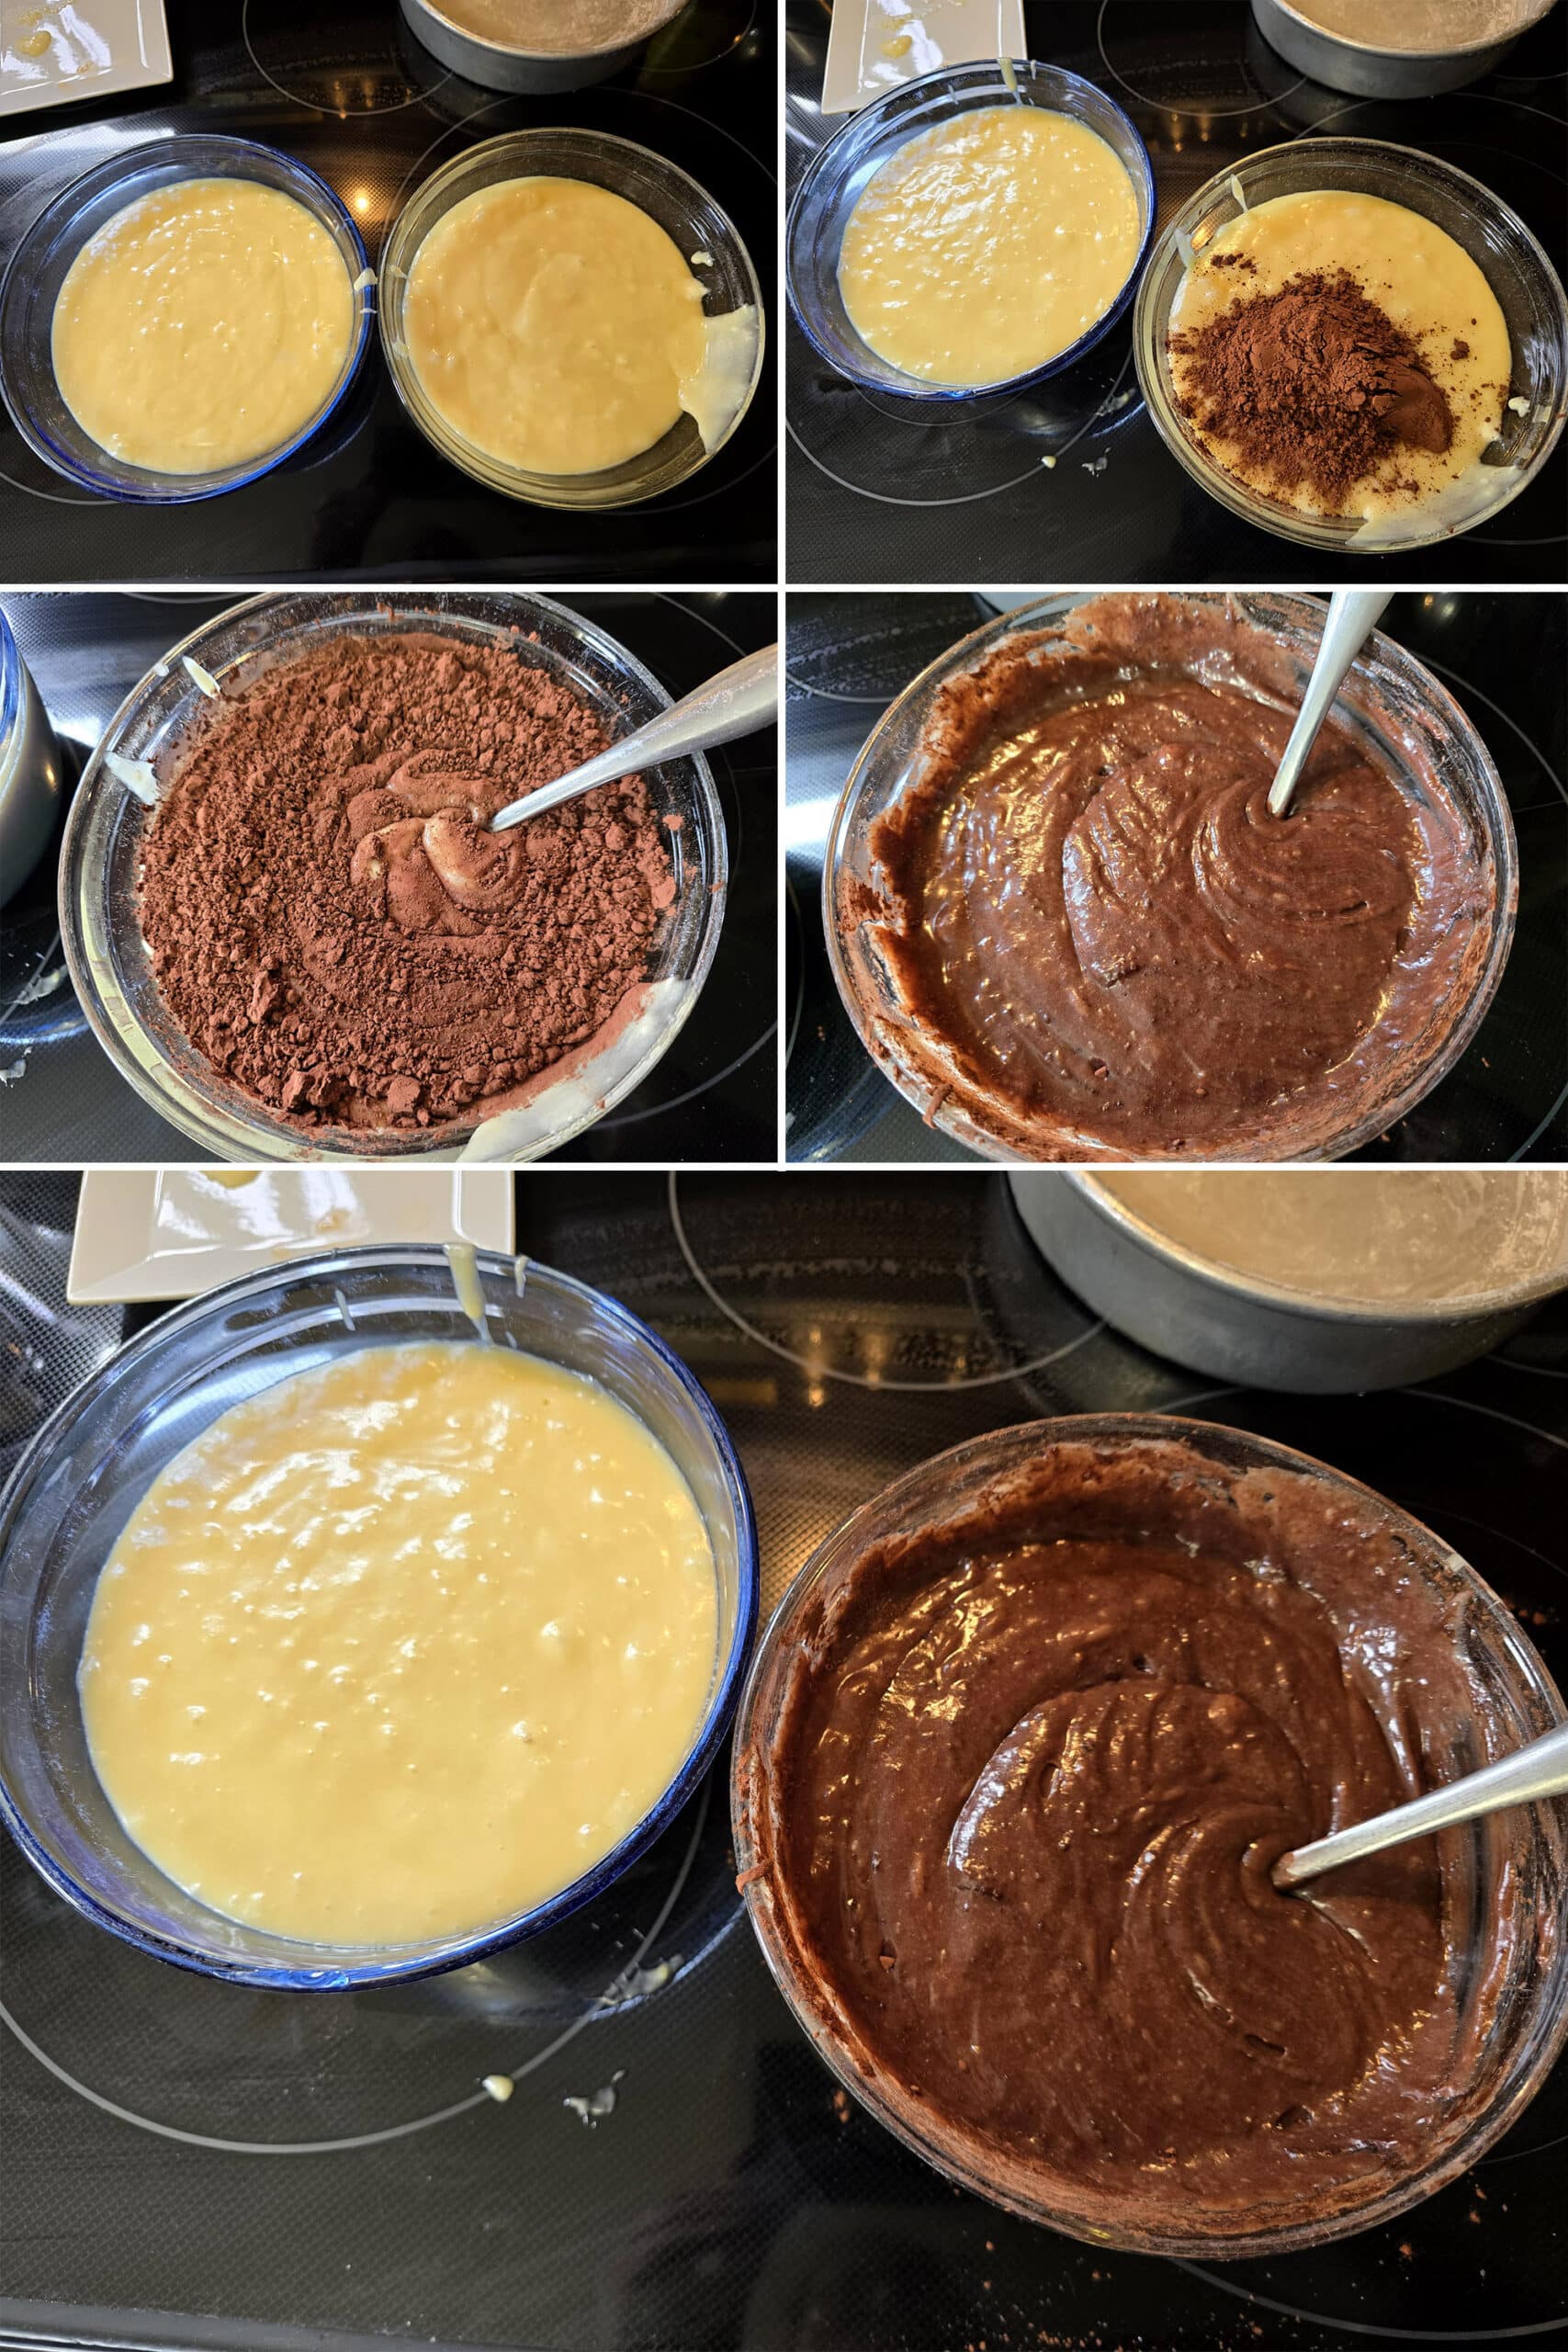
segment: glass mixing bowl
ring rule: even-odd
[[[35,453],[57,472],[91,491],[120,501],[163,504],[186,503],[241,487],[276,469],[310,442],[340,406],[359,368],[369,341],[375,286],[362,239],[349,211],[323,178],[286,153],[246,141],[204,134],[168,137],[135,145],[68,185],[35,219],[16,247],[0,289],[0,390],[17,429]],[[279,448],[208,474],[176,475],[155,472],[118,459],[86,435],[61,397],[52,365],[51,338],[54,310],[63,279],[83,247],[112,216],[139,198],[183,180],[235,176],[275,187],[302,205],[334,241],[352,283],[354,309],[349,348],[337,379],[317,413]]]
[[[615,1300],[548,1267],[479,1252],[477,1268],[490,1338],[592,1378],[637,1416],[673,1459],[698,1503],[714,1556],[718,1604],[716,1650],[703,1719],[689,1753],[656,1804],[621,1843],[570,1884],[532,1908],[461,1936],[360,1948],[315,1947],[223,1917],[173,1883],[127,1835],[96,1776],[84,1731],[77,1676],[86,1622],[99,1570],[142,1493],[169,1461],[227,1408],[283,1379],[372,1344],[473,1340],[445,1251],[430,1248],[345,1250],[242,1278],[184,1305],[141,1331],[72,1394],[32,1439],[0,1500],[0,1671],[9,1699],[0,1716],[0,1815],[35,1867],[80,1913],[141,1949],[199,1972],[267,1988],[331,1990],[434,1973],[468,1963],[552,1924],[592,1900],[667,1827],[711,1763],[727,1724],[756,1628],[757,1542],[746,1480],[723,1424],[695,1377],[649,1328]]]
[[[1100,136],[1126,168],[1137,198],[1140,234],[1137,255],[1115,300],[1085,334],[1055,357],[1018,377],[979,387],[931,384],[893,367],[866,345],[848,318],[839,286],[839,259],[846,222],[871,176],[913,138],[966,111],[1015,102],[998,62],[988,62],[940,71],[903,85],[854,113],[812,159],[792,201],[785,231],[786,279],[792,311],[807,337],[829,366],[862,388],[948,413],[1008,399],[1060,373],[1084,356],[1126,312],[1152,237],[1155,215],[1154,178],[1146,146],[1128,116],[1089,81],[1054,66],[1019,60],[1012,68],[1021,101],[1067,116]]]
[[[141,834],[152,812],[118,776],[113,762],[163,760],[175,752],[182,731],[207,706],[187,659],[224,684],[334,637],[419,630],[473,644],[509,639],[518,659],[549,671],[604,718],[613,735],[626,734],[670,707],[672,697],[626,649],[579,615],[547,597],[497,592],[288,592],[254,597],[203,626],[166,655],[121,704],[85,771],[68,818],[61,861],[60,915],[66,964],[89,1023],[123,1077],[166,1119],[206,1149],[231,1160],[398,1158],[532,1159],[572,1138],[618,1102],[649,1074],[689,1017],[716,950],[728,888],[728,846],[722,812],[708,764],[700,755],[644,771],[656,808],[682,821],[668,838],[677,892],[654,940],[647,1009],[604,1048],[546,1085],[520,1109],[487,1116],[480,1104],[464,1118],[420,1131],[297,1127],[224,1080],[184,1035],[163,1002],[140,926],[136,886]]]
[[[380,327],[383,349],[399,396],[424,435],[452,463],[497,492],[546,507],[586,509],[614,507],[654,497],[694,476],[730,438],[751,403],[762,369],[765,325],[761,291],[749,253],[729,219],[699,184],[662,156],[634,142],[588,130],[543,128],[501,135],[467,151],[433,174],[404,204],[389,236],[380,265]],[[717,320],[750,306],[757,325],[750,368],[728,424],[711,448],[705,446],[693,417],[684,413],[656,444],[619,466],[575,476],[527,472],[480,450],[455,431],[422,387],[407,348],[404,312],[409,270],[432,227],[451,208],[486,187],[530,175],[591,181],[634,204],[664,229],[689,261],[700,254],[705,316]]]
[[[779,1792],[768,1770],[807,1605],[834,1593],[867,1547],[963,1515],[987,1485],[1062,1441],[1089,1441],[1116,1448],[1176,1441],[1190,1445],[1227,1471],[1295,1471],[1325,1482],[1359,1513],[1371,1510],[1407,1549],[1411,1573],[1432,1589],[1489,1703],[1483,1721],[1468,1711],[1437,1719],[1427,1684],[1407,1678],[1402,1688],[1425,1754],[1450,1780],[1547,1733],[1564,1721],[1563,1702],[1541,1660],[1504,1602],[1438,1536],[1371,1490],[1312,1458],[1245,1432],[1174,1417],[1112,1413],[1039,1421],[985,1434],[918,1465],[866,1504],[818,1548],[793,1582],[762,1637],[737,1714],[731,1803],[737,1871],[766,1962],[799,2023],[829,2069],[895,2135],[946,2177],[1010,2211],[1100,2245],[1170,2256],[1213,2259],[1267,2256],[1331,2241],[1391,2219],[1472,2167],[1513,2123],[1545,2079],[1568,2037],[1568,1810],[1550,1804],[1514,1808],[1447,1834],[1442,1856],[1457,1948],[1461,2035],[1492,1992],[1486,1946],[1459,1927],[1500,1902],[1517,1931],[1488,2031],[1476,2037],[1472,2075],[1416,2167],[1398,2178],[1367,2181],[1365,2200],[1308,2222],[1261,2210],[1249,2227],[1201,2230],[1175,2196],[1164,2224],[1144,2230],[1105,2227],[1002,2184],[979,2134],[947,2127],[874,2061],[852,2016],[816,1974],[771,1875]]]
[[[986,1158],[1003,1159],[1127,1161],[1142,1155],[1081,1128],[1026,1126],[1014,1106],[938,1054],[901,1001],[864,910],[880,891],[870,836],[878,820],[921,772],[925,733],[943,685],[977,666],[1010,638],[1047,627],[1096,591],[1043,596],[1011,609],[964,638],[913,681],[880,719],[846,781],[829,829],[824,861],[823,917],[829,959],[842,1000],[863,1041],[885,1073],[927,1121]],[[1496,991],[1512,942],[1519,890],[1515,838],[1507,800],[1485,744],[1445,687],[1396,643],[1379,632],[1373,636],[1341,689],[1334,712],[1383,770],[1419,791],[1392,727],[1412,728],[1443,748],[1443,777],[1470,834],[1491,898],[1487,937],[1471,993],[1435,1005],[1427,1029],[1380,1088],[1354,1101],[1325,1102],[1314,1128],[1294,1120],[1288,1140],[1269,1133],[1266,1117],[1203,1160],[1332,1159],[1354,1152],[1406,1114],[1449,1073],[1470,1043]],[[1326,608],[1320,598],[1258,590],[1207,598],[1226,603],[1290,648],[1297,697],[1314,663]]]
[[[1312,137],[1258,152],[1205,183],[1172,217],[1156,246],[1139,288],[1134,321],[1134,347],[1139,380],[1154,424],[1172,453],[1206,491],[1246,522],[1310,546],[1349,554],[1432,545],[1485,519],[1518,495],[1546,463],[1568,416],[1568,300],[1548,256],[1525,223],[1483,184],[1435,157],[1404,146],[1354,138]],[[1448,503],[1372,525],[1355,518],[1307,515],[1260,493],[1218,465],[1191,431],[1178,408],[1168,350],[1171,316],[1192,250],[1201,250],[1246,209],[1275,198],[1320,188],[1351,189],[1400,204],[1432,220],[1460,244],[1483,271],[1503,312],[1512,346],[1511,400],[1520,401],[1522,412],[1505,406],[1500,437],[1485,454],[1474,505],[1459,512]]]

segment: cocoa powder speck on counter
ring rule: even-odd
[[[499,808],[590,757],[610,740],[603,720],[568,688],[504,643],[479,648],[412,632],[342,639],[265,670],[253,684],[209,705],[176,752],[142,843],[139,913],[162,996],[189,1042],[229,1083],[300,1125],[418,1128],[504,1107],[554,1064],[636,1013],[659,922],[676,894],[666,835],[641,776],[604,786],[499,836],[483,828]]]

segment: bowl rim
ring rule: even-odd
[[[990,1162],[1026,1167],[1042,1163],[963,1110],[962,1121],[953,1112],[951,1090],[930,1106],[908,1091],[899,1059],[876,1050],[873,1023],[852,984],[834,905],[841,848],[852,801],[873,752],[897,713],[928,688],[961,651],[993,650],[1011,634],[1060,621],[1061,615],[1045,609],[1066,597],[1078,604],[1122,591],[1093,588],[1040,591],[1027,603],[993,612],[927,664],[882,710],[859,750],[838,797],[823,845],[821,915],[829,966],[842,1003],[865,1051],[904,1100],[939,1129]],[[1348,687],[1362,665],[1379,651],[1418,672],[1427,695],[1449,728],[1472,742],[1489,791],[1489,844],[1498,875],[1491,948],[1475,989],[1442,1043],[1436,1072],[1413,1079],[1372,1111],[1363,1112],[1332,1145],[1305,1160],[1297,1152],[1269,1161],[1269,1165],[1319,1165],[1345,1158],[1412,1110],[1454,1069],[1472,1042],[1497,993],[1514,944],[1519,892],[1517,844],[1510,802],[1484,738],[1438,677],[1397,639],[1380,628],[1370,635],[1345,681]],[[1325,593],[1270,587],[1229,588],[1134,588],[1125,593],[1201,602],[1270,596],[1326,616]],[[1257,1163],[1259,1152],[1179,1159],[1133,1156],[1122,1148],[1096,1158],[1080,1155],[1076,1164],[1198,1167]],[[1065,1153],[1053,1164],[1072,1164]]]
[[[1109,1189],[1119,1173],[1160,1173],[1145,1166],[1123,1170],[1079,1166],[1049,1170],[1013,1170],[1062,1175],[1106,1223],[1180,1272],[1232,1297],[1314,1319],[1352,1325],[1415,1327],[1483,1320],[1545,1301],[1568,1289],[1568,1259],[1556,1272],[1540,1272],[1511,1285],[1436,1300],[1370,1300],[1345,1294],[1318,1295],[1228,1265],[1177,1240]],[[1284,1171],[1328,1177],[1324,1163],[1285,1164]],[[1172,1173],[1218,1174],[1247,1172],[1242,1169],[1204,1168],[1196,1163]],[[1400,1173],[1394,1170],[1370,1167],[1359,1172],[1371,1175]],[[1495,1164],[1483,1173],[1506,1172]]]
[[[691,480],[728,446],[750,411],[766,368],[767,311],[753,259],[729,212],[700,181],[660,151],[620,135],[570,123],[535,125],[498,133],[457,152],[404,195],[384,237],[376,274],[376,309],[382,356],[399,403],[428,446],[448,463],[497,493],[551,511],[591,514],[614,512],[667,495]],[[697,437],[697,459],[670,483],[603,499],[549,494],[549,482],[591,483],[615,469],[558,477],[527,474],[480,450],[448,424],[423,388],[405,345],[395,341],[391,316],[401,316],[402,293],[389,295],[392,255],[404,218],[413,207],[472,168],[476,161],[507,148],[522,156],[541,142],[565,139],[637,157],[694,195],[716,215],[733,246],[749,289],[749,304],[757,321],[756,346],[746,390],[721,435],[710,449]],[[399,274],[403,282],[432,229],[451,207],[444,203]]]
[[[850,113],[810,158],[787,207],[783,232],[784,276],[790,314],[814,350],[837,374],[858,388],[910,404],[939,408],[985,401],[999,402],[1020,395],[1077,363],[1126,315],[1141,285],[1156,238],[1158,194],[1148,144],[1127,111],[1091,78],[1048,62],[1027,57],[1007,61],[1093,96],[1122,120],[1139,164],[1127,174],[1147,213],[1127,276],[1111,305],[1070,345],[1021,374],[973,385],[942,384],[912,376],[895,386],[846,367],[842,353],[831,349],[819,334],[797,290],[795,254],[797,218],[807,196],[837,151],[852,142],[865,124],[903,106],[911,95],[941,84],[952,94],[994,76],[1003,105],[1013,102],[998,61],[984,60],[938,69],[902,82]],[[1037,111],[1060,111],[1042,105]]]
[[[0,757],[4,752],[21,707],[23,665],[13,628],[4,609],[0,606]]]
[[[121,1918],[75,1882],[38,1843],[0,1772],[0,1820],[33,1867],[80,1915],[136,1948],[201,1975],[262,1988],[292,1991],[350,1990],[441,1974],[473,1963],[558,1924],[595,1898],[661,1835],[705,1776],[728,1730],[755,1640],[760,1589],[759,1548],[754,1509],[743,1465],[722,1417],[694,1371],[651,1326],[613,1295],[556,1267],[529,1259],[528,1274],[584,1302],[648,1347],[689,1404],[715,1450],[735,1523],[738,1592],[735,1625],[692,1748],[657,1801],[617,1844],[557,1893],[429,1954],[412,1947],[386,1946],[389,1960],[344,1964],[339,1947],[301,1943],[298,1966],[238,1959],[230,1964]],[[93,1391],[136,1359],[149,1357],[186,1327],[199,1326],[216,1306],[241,1304],[249,1295],[367,1268],[447,1265],[442,1244],[371,1244],[299,1258],[252,1272],[180,1302],[142,1327],[73,1387],[29,1439],[0,1491],[0,1581],[12,1526],[32,1484]],[[479,1267],[509,1274],[513,1261],[502,1253],[480,1250],[474,1252]]]
[[[223,150],[237,161],[260,158],[310,185],[319,205],[345,232],[359,263],[349,288],[355,316],[342,378],[321,408],[279,447],[214,475],[159,475],[145,468],[146,484],[109,484],[51,438],[13,389],[11,367],[0,357],[0,399],[24,442],[55,472],[112,503],[160,506],[194,503],[245,488],[300,453],[329,424],[357,382],[367,353],[379,282],[363,283],[370,267],[367,251],[352,212],[321,174],[284,149],[228,133],[186,131],[165,134],[131,145],[68,182],[28,220],[0,278],[0,322],[7,317],[15,288],[30,279],[32,241],[47,228],[64,228],[85,201],[142,171],[175,161],[195,147]],[[208,173],[196,170],[183,175],[245,178],[244,171]]]
[[[1381,158],[1409,173],[1411,162],[1446,177],[1477,217],[1498,216],[1531,252],[1536,266],[1554,291],[1562,333],[1568,338],[1568,294],[1550,256],[1524,219],[1483,182],[1440,156],[1402,142],[1335,133],[1301,135],[1250,153],[1201,184],[1173,214],[1146,255],[1134,309],[1133,357],[1144,403],[1162,444],[1202,490],[1241,518],[1282,539],[1348,555],[1397,557],[1457,538],[1503,512],[1531,485],[1553,452],[1568,418],[1568,403],[1560,403],[1541,446],[1507,494],[1480,508],[1471,521],[1403,534],[1384,544],[1355,544],[1365,525],[1359,518],[1310,514],[1270,499],[1223,467],[1182,430],[1159,376],[1157,358],[1168,334],[1168,319],[1156,324],[1154,292],[1156,275],[1212,197],[1245,172],[1291,153],[1304,159],[1325,146]]]
[[[827,1573],[829,1555],[859,1539],[856,1532],[911,1489],[994,1454],[999,1474],[1009,1449],[1092,1440],[1112,1444],[1190,1442],[1201,1449],[1216,1438],[1258,1463],[1306,1474],[1370,1499],[1378,1510],[1412,1528],[1460,1574],[1473,1599],[1492,1619],[1536,1697],[1560,1725],[1568,1723],[1568,1704],[1537,1647],[1493,1588],[1454,1545],[1403,1505],[1320,1458],[1245,1429],[1180,1412],[1111,1411],[1043,1416],[980,1432],[908,1465],[829,1530],[794,1574],[759,1636],[737,1708],[730,1774],[731,1831],[742,1901],[770,1975],[816,2056],[878,2124],[942,2177],[1038,2226],[1102,2247],[1187,2260],[1261,2259],[1336,2242],[1393,2219],[1469,2170],[1518,2119],[1568,2043],[1568,1940],[1559,1946],[1552,2009],[1542,2047],[1528,2071],[1498,2102],[1472,2143],[1457,2142],[1429,2176],[1416,2175],[1385,2195],[1376,2211],[1342,2211],[1325,2226],[1304,2223],[1201,2239],[1081,2227],[981,2180],[954,2150],[938,2153],[915,2132],[880,2086],[862,2073],[834,2020],[819,2030],[809,2011],[787,1942],[772,1917],[771,1867],[760,1863],[751,1815],[752,1781],[767,1775],[753,1723],[763,1686],[803,1602]]]
[[[62,946],[73,990],[95,1035],[119,1074],[148,1104],[188,1138],[230,1159],[238,1148],[215,1125],[206,1107],[192,1108],[161,1082],[169,1059],[139,1022],[135,1024],[155,1055],[155,1069],[130,1052],[100,999],[76,910],[77,895],[71,883],[91,804],[106,790],[106,749],[131,717],[138,701],[213,630],[299,597],[353,598],[364,616],[412,605],[404,626],[439,628],[445,617],[439,598],[513,598],[542,610],[636,676],[665,711],[676,699],[639,658],[590,617],[558,598],[522,585],[434,587],[400,583],[380,590],[299,582],[251,594],[203,621],[175,644],[129,689],[85,761],[68,808],[59,853],[57,904]],[[648,1057],[592,1102],[589,1113],[503,1162],[518,1166],[572,1142],[650,1077],[689,1019],[711,972],[727,913],[729,878],[728,836],[723,808],[706,756],[699,752],[655,765],[690,766],[694,779],[694,794],[708,824],[714,870],[707,890],[708,916],[697,962],[681,984],[681,998]],[[426,1149],[376,1150],[376,1163],[437,1164],[469,1148],[491,1114],[446,1122]],[[287,1165],[297,1159],[366,1158],[365,1131],[355,1150],[315,1143],[313,1131],[302,1136],[298,1151],[279,1154],[271,1136],[253,1136],[245,1143],[245,1159]],[[237,1124],[250,1124],[244,1098],[232,1089],[235,1100],[223,1114]],[[254,660],[267,650],[259,645],[247,655]]]

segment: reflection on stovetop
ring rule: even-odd
[[[731,868],[726,917],[716,958],[695,1008],[660,1064],[639,1088],[557,1156],[576,1162],[773,1161],[776,1154],[776,731],[769,729],[707,754],[724,811]],[[20,1161],[185,1161],[207,1157],[141,1100],[114,1069],[92,1034],[64,969],[55,903],[58,836],[0,917],[0,1109],[6,1158]],[[84,763],[123,696],[166,650],[234,600],[225,594],[7,594],[5,608],[68,755]],[[777,605],[771,595],[742,591],[679,596],[598,593],[567,599],[640,657],[677,699],[740,655],[774,639]]]
[[[1483,2343],[1566,2329],[1560,2154],[1568,2132],[1568,2077],[1561,2067],[1512,2132],[1471,2175],[1395,2222],[1317,2252],[1214,2268],[1108,2254],[1017,2221],[947,2186],[837,2090],[773,1990],[734,1894],[723,1771],[633,1878],[575,1921],[486,1968],[374,1995],[266,1996],[188,1978],[89,1927],[6,1853],[6,2013],[33,2054],[8,2042],[0,2089],[8,2165],[6,2288],[0,2329],[141,2343],[152,2312],[161,2346],[311,2344],[377,2333],[561,2352],[720,2352],[729,2346],[949,2352],[953,2346],[1330,2346],[1344,2340]],[[1561,1540],[1568,1471],[1568,1297],[1558,1301],[1492,1358],[1427,1386],[1362,1398],[1296,1398],[1215,1387],[1115,1338],[1043,1266],[998,1175],[686,1178],[520,1176],[519,1246],[622,1297],[693,1364],[737,1437],[758,1509],[766,1608],[828,1529],[905,1467],[987,1428],[1078,1409],[1184,1409],[1269,1434],[1360,1476],[1438,1529],[1500,1589],[1560,1675],[1567,1662]],[[504,2107],[479,2089],[484,2075],[516,2068],[520,2082]],[[588,2127],[571,2102],[614,2087],[614,2107]],[[2,1210],[38,1178],[0,1178]]]
[[[1568,1156],[1568,697],[1564,684],[1568,633],[1562,597],[1459,592],[1396,596],[1380,626],[1436,673],[1474,722],[1498,770],[1514,816],[1522,883],[1515,942],[1496,999],[1458,1069],[1393,1128],[1354,1157],[1363,1160],[1560,1160]],[[823,849],[834,805],[861,749],[888,703],[928,664],[992,613],[984,599],[967,595],[793,594],[788,602],[785,841],[790,891],[785,1148],[791,1160],[973,1161],[974,1154],[928,1128],[870,1062],[841,1005],[825,952],[820,910]]]
[[[350,207],[375,263],[403,198],[439,165],[479,140],[536,125],[570,124],[631,140],[667,155],[707,188],[739,228],[772,304],[776,216],[773,15],[757,0],[697,0],[628,70],[607,84],[551,98],[502,97],[446,71],[409,31],[396,0],[251,0],[216,11],[200,0],[167,0],[175,83],[124,101],[39,111],[0,150],[0,266],[30,220],[70,181],[136,141],[177,132],[223,132],[281,147],[321,173]],[[726,448],[689,481],[648,505],[600,514],[558,514],[495,495],[440,458],[404,413],[376,345],[340,417],[295,459],[247,489],[185,507],[125,506],[79,492],[36,458],[0,412],[0,541],[6,582],[334,578],[648,582],[773,580],[776,576],[775,397],[771,365],[747,416]]]
[[[1168,454],[1146,413],[1134,368],[1130,319],[1110,333],[1083,363],[1027,397],[960,425],[863,395],[822,362],[792,323],[787,338],[786,392],[789,573],[793,581],[953,581],[1004,583],[1050,573],[1084,582],[1294,582],[1303,577],[1304,550],[1228,515]],[[1561,9],[1520,42],[1495,74],[1449,97],[1400,103],[1359,101],[1302,77],[1263,40],[1243,0],[1027,0],[1030,54],[1092,80],[1128,111],[1149,147],[1156,178],[1156,229],[1206,180],[1245,153],[1323,131],[1389,141],[1438,153],[1491,187],[1521,214],[1563,270],[1563,125],[1568,34]],[[1561,579],[1568,537],[1568,452],[1560,449],[1530,489],[1494,521],[1432,551],[1349,560],[1316,555],[1316,575],[1515,582]],[[791,185],[841,119],[819,109],[830,7],[824,0],[789,0],[786,9],[786,161]]]

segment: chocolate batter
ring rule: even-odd
[[[992,1487],[962,1517],[870,1549],[794,1630],[794,1665],[751,1824],[786,1942],[857,2063],[897,2089],[920,2134],[1024,2204],[1044,2200],[1073,2227],[1215,2235],[1326,2217],[1367,2202],[1459,2127],[1487,1998],[1459,2002],[1469,1889],[1445,1883],[1430,1840],[1323,1880],[1312,1899],[1276,1892],[1268,1873],[1280,1852],[1421,1792],[1461,1728],[1486,1715],[1432,1595],[1372,1496],[1362,1505],[1303,1472],[1230,1469],[1183,1441],[1067,1439]],[[1506,1891],[1481,1895],[1495,1955],[1510,1939]]]
[[[179,744],[142,846],[139,912],[164,1000],[189,1040],[231,1083],[303,1126],[414,1127],[492,1113],[521,1101],[567,1057],[594,1052],[637,1010],[659,920],[676,894],[666,836],[640,776],[619,780],[497,836],[481,820],[604,748],[608,734],[598,714],[506,643],[471,647],[416,632],[332,640],[214,701],[192,738]]]
[[[1441,783],[1439,754],[1412,734],[1405,746],[1419,790],[1402,789],[1337,722],[1324,728],[1287,818],[1269,815],[1267,793],[1295,715],[1283,648],[1220,600],[1131,595],[1092,599],[1058,628],[1013,639],[939,696],[920,775],[872,830],[881,892],[840,910],[846,929],[865,921],[917,1028],[916,1066],[1015,1148],[1040,1159],[1299,1152],[1303,1132],[1341,1126],[1396,1083],[1413,1057],[1458,1014],[1483,952],[1488,887],[1466,824]]]

